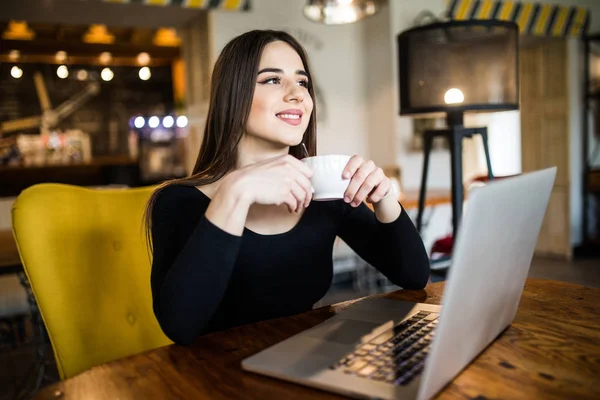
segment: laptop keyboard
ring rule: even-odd
[[[408,384],[422,372],[438,322],[438,314],[421,311],[366,343],[357,346],[356,350],[346,356],[330,367],[333,369],[360,377],[404,386]]]

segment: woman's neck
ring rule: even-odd
[[[252,137],[244,135],[239,143],[237,153],[237,168],[242,168],[246,166],[280,156],[285,155],[289,153],[289,146],[275,146],[271,143]]]

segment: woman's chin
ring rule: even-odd
[[[286,145],[291,147],[300,145],[302,142],[304,135],[304,134],[301,135],[297,134],[293,134],[295,135],[290,135],[290,136],[284,139]]]
[[[286,146],[293,147],[300,145],[302,142],[302,138],[292,141],[290,141]]]

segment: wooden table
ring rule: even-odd
[[[424,207],[433,207],[445,204],[451,204],[451,194],[449,190],[443,189],[431,189],[426,192],[426,195]],[[419,190],[408,190],[402,192],[398,197],[399,200],[404,208],[408,210],[418,208],[419,194]],[[373,208],[372,204],[366,203],[368,207],[372,210]]]
[[[0,275],[10,273],[22,271],[21,262],[15,241],[11,230],[0,230]]]
[[[425,207],[431,207],[440,205],[445,204],[451,204],[451,191],[444,189],[430,189],[426,191],[425,202]],[[404,191],[400,194],[399,199],[404,208],[409,209],[418,208],[419,194],[419,189],[415,190],[410,190]]]
[[[515,321],[490,347],[458,376],[437,398],[442,399],[600,399],[600,289],[546,280],[527,280],[524,292]],[[338,399],[343,398],[334,394],[242,371],[239,362],[244,358],[321,322],[349,306],[353,301],[336,304],[295,316],[262,322],[203,336],[191,347],[171,345],[96,367],[76,376],[43,389],[36,398],[41,399],[220,399]],[[424,291],[397,291],[381,296],[391,298],[435,304],[440,303],[444,282],[429,284]]]

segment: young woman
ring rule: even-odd
[[[316,115],[310,69],[304,49],[293,37],[282,31],[251,31],[236,37],[225,46],[216,63],[212,77],[210,104],[204,139],[191,177],[167,182],[152,195],[147,208],[147,228],[153,254],[151,281],[154,312],[165,334],[178,344],[190,344],[199,335],[261,320],[291,315],[309,310],[329,289],[332,278],[332,253],[334,241],[338,235],[364,259],[380,271],[395,284],[406,289],[422,289],[429,279],[429,260],[421,239],[413,224],[394,196],[389,196],[390,181],[374,163],[357,156],[351,157],[344,174],[351,181],[342,201],[311,202],[310,170],[302,161],[304,145],[311,156],[316,154]],[[373,205],[373,212],[364,204],[365,200]]]

